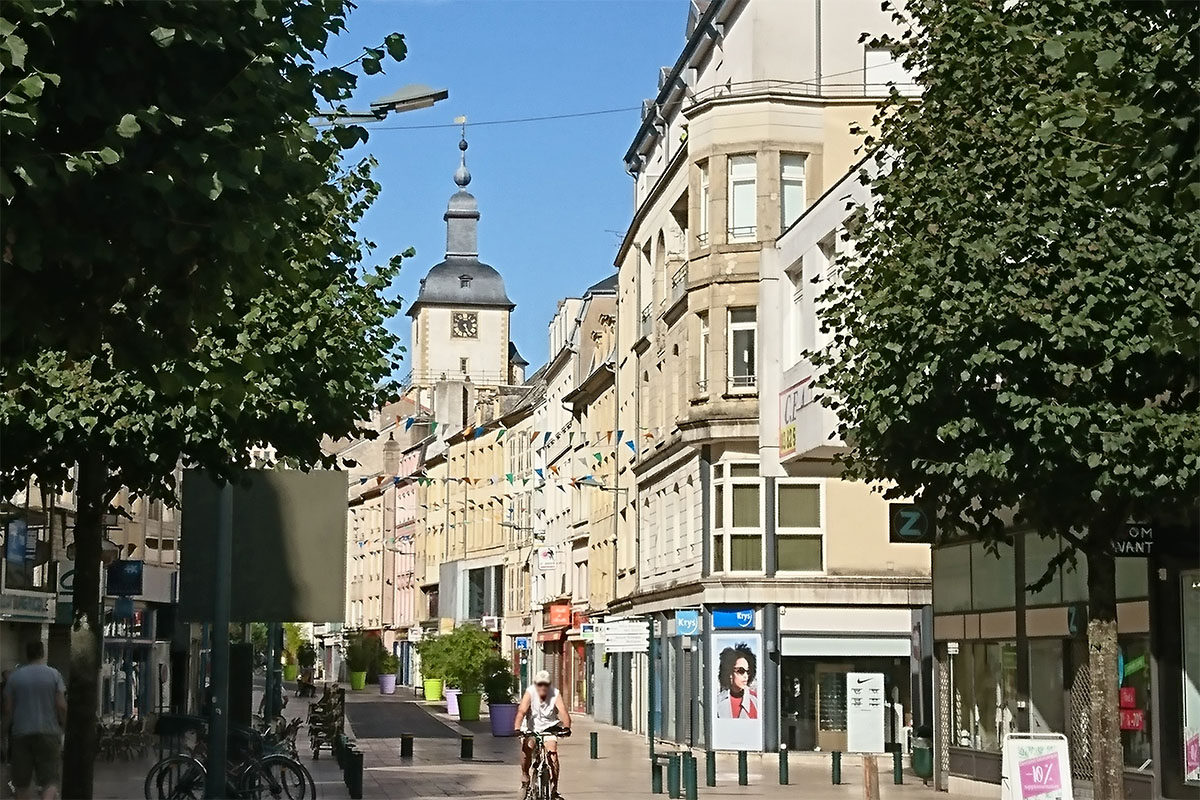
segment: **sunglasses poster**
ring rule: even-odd
[[[711,658],[713,679],[712,696],[713,707],[712,740],[714,749],[761,751],[763,740],[762,702],[759,692],[759,675],[761,655],[761,635],[753,632],[732,632],[728,633],[714,633],[711,637]]]

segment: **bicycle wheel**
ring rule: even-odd
[[[308,770],[299,762],[283,754],[271,754],[262,758],[243,774],[241,785],[242,796],[252,798],[270,798],[274,800],[314,800],[316,795],[315,782]]]
[[[538,776],[538,800],[552,800],[553,796],[551,785],[551,777],[549,765],[547,760],[543,759],[540,765]]]
[[[147,800],[203,800],[205,794],[206,772],[204,765],[197,759],[185,754],[174,754],[161,760],[152,766],[146,777],[144,785],[144,795]]]

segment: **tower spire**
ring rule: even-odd
[[[460,165],[454,175],[455,183],[462,189],[469,185],[471,176],[466,164],[466,153],[468,146],[465,134],[466,123],[467,119],[465,115],[456,118],[455,122],[461,124],[461,136],[459,144],[460,154]]]
[[[466,152],[468,145],[465,136],[466,116],[458,118],[454,121],[462,126],[462,135],[458,146],[460,150],[460,164],[454,174],[454,181],[459,188],[451,198],[444,218],[447,224],[447,257],[458,256],[473,258],[477,256],[477,227],[479,216],[476,200],[466,189],[472,178],[466,164]]]

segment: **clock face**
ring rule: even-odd
[[[452,319],[452,336],[459,338],[477,338],[478,334],[478,317],[476,313],[472,312],[454,312]]]

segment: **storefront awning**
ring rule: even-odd
[[[537,642],[545,642],[558,641],[564,638],[566,634],[566,629],[544,630],[537,633]]]

